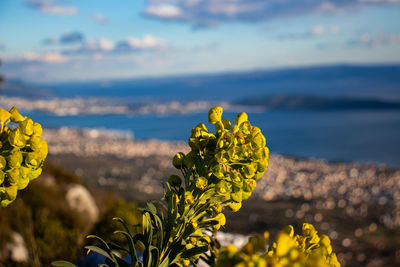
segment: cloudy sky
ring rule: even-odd
[[[189,0],[21,0],[0,0],[0,58],[3,63],[0,72],[7,77],[39,82],[106,79],[176,75],[194,73],[208,73],[279,68],[320,64],[352,63],[359,64],[400,64],[400,0]]]

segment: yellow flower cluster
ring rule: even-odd
[[[13,201],[14,201],[17,195],[17,191],[25,188],[30,181],[38,177],[42,171],[41,167],[47,155],[48,151],[47,143],[41,138],[42,128],[40,124],[32,121],[30,118],[22,116],[14,106],[9,112],[0,107],[0,203],[1,207],[5,207]]]
[[[294,231],[291,225],[285,227],[278,235],[275,242],[267,249],[266,248],[269,235],[267,231],[263,236],[254,237],[250,238],[248,242],[240,251],[232,245],[227,246],[221,250],[217,258],[216,267],[283,267],[289,266],[304,267],[308,266],[323,267],[339,267],[340,265],[337,259],[336,254],[332,252],[331,242],[328,236],[324,235],[319,236],[313,225],[304,222],[302,231],[302,235],[294,235]]]
[[[223,111],[222,107],[214,107],[209,111],[208,118],[210,123],[215,124],[215,134],[207,129],[203,123],[199,124],[194,128],[188,142],[192,150],[186,155],[180,151],[173,159],[173,165],[179,169],[193,170],[196,174],[195,183],[196,188],[201,191],[211,188],[216,192],[213,196],[215,203],[224,203],[230,210],[235,211],[240,209],[242,200],[249,198],[256,186],[256,180],[262,177],[268,166],[268,157],[269,151],[266,145],[266,141],[259,128],[250,124],[246,113],[239,113],[235,119],[235,123],[233,126],[229,120],[221,118]]]
[[[175,219],[177,227],[172,229],[172,236],[179,237],[182,231],[178,224],[183,223],[188,225],[187,236],[182,241],[185,246],[185,251],[180,262],[183,266],[187,266],[190,262],[196,262],[202,253],[195,253],[194,249],[207,248],[210,244],[210,231],[216,231],[227,222],[222,212],[224,207],[232,211],[240,210],[242,200],[249,198],[256,186],[256,180],[262,177],[268,166],[268,150],[265,139],[259,128],[251,125],[245,112],[238,114],[233,125],[229,120],[221,118],[223,111],[222,107],[213,107],[208,114],[208,119],[211,124],[215,124],[215,133],[209,130],[202,122],[194,128],[188,141],[191,151],[186,154],[180,152],[175,155],[172,162],[175,167],[183,172],[183,181],[178,175],[171,175],[168,182],[168,189],[164,197],[170,204],[177,203],[177,214]],[[192,250],[193,256],[185,257]],[[176,238],[170,239],[173,243]]]

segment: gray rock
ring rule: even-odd
[[[20,234],[16,232],[12,232],[11,236],[12,240],[12,241],[6,244],[4,250],[6,257],[10,259],[15,262],[28,262],[29,258],[29,253],[26,247],[25,242],[23,238]]]
[[[84,186],[77,184],[72,184],[69,188],[66,194],[66,200],[70,208],[80,213],[84,218],[84,219],[90,223],[93,223],[97,221],[99,216],[99,210],[92,195],[90,193]]]

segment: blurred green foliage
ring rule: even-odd
[[[121,217],[132,225],[138,224],[138,212],[136,203],[126,203],[109,193],[105,201],[106,194],[100,192],[94,196],[98,203],[107,203],[105,207],[100,207],[102,213],[98,222],[94,225],[88,227],[87,222],[83,220],[79,213],[69,208],[65,198],[66,187],[71,184],[80,183],[80,178],[50,163],[45,164],[43,177],[32,182],[28,190],[22,191],[14,202],[5,209],[0,209],[0,252],[4,248],[5,244],[11,241],[11,232],[18,232],[23,236],[29,253],[29,261],[25,264],[19,264],[0,258],[0,266],[49,266],[50,262],[62,258],[67,258],[73,261],[83,256],[83,246],[86,241],[85,237],[90,232],[94,231],[99,232],[108,239],[112,240],[117,237],[111,234],[111,229],[115,229],[115,223],[110,219],[116,216]],[[49,183],[49,179],[54,179],[55,183]]]

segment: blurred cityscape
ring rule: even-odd
[[[400,170],[382,166],[351,163],[328,162],[324,160],[297,158],[272,154],[270,158],[270,165],[264,177],[257,181],[257,186],[251,198],[245,202],[243,209],[228,221],[225,231],[242,234],[249,234],[269,230],[273,232],[279,230],[284,224],[293,224],[299,227],[299,222],[310,222],[316,225],[320,232],[328,234],[335,244],[340,261],[346,266],[377,266],[394,264],[400,261],[399,241],[400,211]],[[178,151],[187,152],[189,147],[182,142],[170,142],[154,140],[142,141],[133,140],[130,133],[95,129],[46,129],[44,137],[48,142],[50,150],[50,161],[59,164],[81,177],[85,183],[98,188],[108,189],[127,199],[141,203],[153,199],[159,199],[163,193],[162,182],[166,181],[169,174],[177,173],[171,163],[172,156]]]
[[[19,97],[14,97],[0,96],[0,105],[4,108],[9,109],[14,106],[23,107],[23,110],[28,111],[38,111],[56,115],[57,116],[93,115],[120,114],[130,115],[145,114],[182,114],[195,113],[207,110],[216,105],[223,105],[228,110],[232,110],[233,108],[228,102],[216,101],[212,102],[208,101],[190,101],[186,102],[170,101],[162,103],[142,102],[132,104],[131,103],[123,105],[121,99],[116,99],[112,100],[104,98],[61,98],[39,99],[31,99]]]

